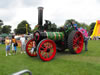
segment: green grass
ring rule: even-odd
[[[82,53],[76,55],[68,53],[69,52],[62,53],[64,52],[60,53],[57,53],[55,57],[52,61],[46,62],[41,61],[38,57],[34,57],[32,58],[25,54],[20,54],[20,48],[18,48],[17,55],[5,56],[5,47],[4,45],[0,45],[0,75],[9,75],[15,72],[25,69],[28,69],[33,72],[31,73],[34,75],[100,75],[100,41],[96,41],[92,40],[93,41],[89,41],[88,46],[88,52],[85,52],[83,48],[83,50]]]

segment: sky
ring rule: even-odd
[[[43,19],[46,20],[46,19],[49,20],[54,23],[58,25],[56,26],[60,26],[64,24],[65,22],[65,20],[72,19],[74,19],[79,22],[88,24],[88,25],[92,22],[96,22],[96,20],[100,20],[100,0],[0,0],[0,19],[3,20],[5,26],[6,25],[11,25],[12,27],[12,29],[13,31],[22,20],[27,20],[31,26],[32,30],[34,27],[38,22],[38,12],[37,8],[40,6],[44,7],[43,15]]]

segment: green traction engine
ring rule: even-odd
[[[48,61],[52,60],[55,56],[56,55],[56,51],[64,51],[65,49],[69,49],[70,52],[74,54],[78,54],[81,53],[81,52],[83,48],[83,36],[79,31],[75,30],[74,26],[72,25],[65,27],[62,31],[56,32],[49,31],[49,32],[44,30],[44,28],[42,24],[43,16],[43,7],[39,7],[38,10],[38,25],[36,26],[37,28],[35,32],[33,34],[33,39],[30,39],[26,44],[26,53],[30,56],[32,57],[37,56],[44,61]]]

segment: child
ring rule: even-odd
[[[17,47],[18,45],[16,39],[14,45],[15,55],[16,53]]]
[[[34,40],[33,42],[33,46],[31,50],[31,54],[35,53],[35,51],[34,51],[36,47],[36,44]]]
[[[17,49],[15,45],[16,41],[17,40],[13,37],[15,36],[12,36],[12,41],[11,39],[12,47],[12,52],[15,53],[16,53],[16,49]]]
[[[10,52],[10,41],[9,37],[6,37],[5,41],[6,49],[6,57],[8,54],[11,55]]]

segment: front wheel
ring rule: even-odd
[[[55,42],[49,39],[44,39],[41,41],[40,42],[37,47],[37,51],[38,55],[40,58],[41,59],[44,61],[48,61],[52,60],[55,56],[56,52],[56,44],[54,43]]]
[[[81,32],[77,31],[72,31],[69,36],[68,39],[68,47],[71,53],[72,53],[76,54],[81,53],[81,52],[83,48],[83,36]]]

